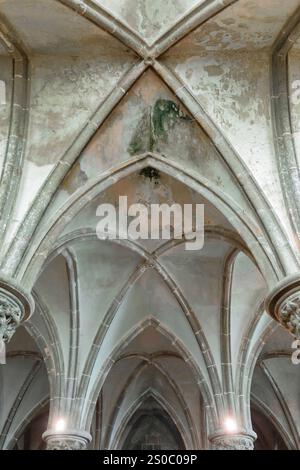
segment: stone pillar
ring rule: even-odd
[[[27,293],[20,287],[16,283],[0,280],[0,353],[1,351],[0,363],[5,363],[5,344],[9,342],[21,322],[29,318],[34,309],[34,302],[31,295]]]
[[[85,450],[88,444],[92,438],[88,432],[79,430],[67,430],[61,433],[49,430],[43,434],[43,438],[47,444],[47,450]]]
[[[300,280],[299,276],[291,276],[293,277],[286,278],[275,287],[268,296],[265,303],[266,309],[271,316],[295,336],[295,337],[300,338]]]
[[[254,432],[246,432],[248,433],[241,432],[233,434],[226,434],[222,433],[218,433],[210,437],[209,439],[211,443],[211,450],[254,450],[254,442],[257,436]]]

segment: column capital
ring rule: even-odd
[[[300,338],[300,274],[291,276],[284,279],[274,288],[266,298],[265,305],[267,312],[277,321],[295,336]]]
[[[88,432],[80,430],[76,430],[70,429],[71,430],[66,430],[60,433],[54,431],[50,429],[43,434],[43,438],[47,444],[47,450],[82,450],[86,449],[87,445],[91,441],[92,437]]]
[[[225,434],[223,430],[223,432],[217,433],[211,436],[209,439],[211,443],[211,450],[254,450],[254,443],[257,437],[253,431],[242,432],[238,432],[233,434]]]
[[[8,343],[15,332],[21,321],[27,320],[33,312],[34,308],[34,301],[30,293],[27,292],[14,281],[0,278],[0,342]]]

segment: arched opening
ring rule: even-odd
[[[291,360],[291,337],[273,336],[275,325],[264,309],[266,294],[282,281],[285,289],[292,276],[299,277],[299,231],[300,81],[299,1],[261,0],[98,0],[90,1],[68,0],[0,0],[0,221],[0,340],[16,327],[22,308],[12,309],[10,291],[32,293],[37,308],[24,327],[20,327],[7,348],[7,365],[0,368],[0,443],[0,448],[44,449],[39,434],[50,446],[103,449],[206,449],[225,445],[252,448],[253,426],[258,435],[257,448],[298,448],[300,443],[299,370]],[[175,218],[154,223],[155,238],[149,232],[151,207],[164,204],[169,206],[204,205],[204,245],[192,251],[186,247],[190,233],[178,233]],[[127,215],[140,239],[118,227],[98,231],[99,210],[109,203],[118,214],[123,196],[128,209],[136,204],[150,210],[137,223],[134,212]],[[190,232],[198,226],[194,214],[189,217]],[[229,427],[237,429],[231,440],[227,434]],[[169,229],[169,238],[162,238],[162,228]],[[54,441],[64,427],[59,444]]]
[[[253,430],[257,433],[257,439],[255,442],[255,450],[289,450],[283,438],[272,422],[265,413],[263,413],[254,406],[253,405],[251,410]]]
[[[105,383],[112,379],[111,366],[120,352],[131,340],[131,331],[139,332],[139,326],[150,320],[171,332],[174,342],[185,346],[185,361],[196,364],[194,373],[195,381],[201,383],[202,401],[211,415],[208,420],[210,428],[189,437],[188,448],[208,445],[206,435],[218,419],[220,423],[230,407],[222,397],[222,387],[232,387],[231,383],[221,385],[224,364],[231,361],[234,368],[232,375],[239,373],[240,331],[247,331],[249,316],[253,317],[256,312],[254,303],[264,292],[265,284],[253,257],[250,253],[226,208],[211,200],[209,189],[205,191],[206,198],[186,177],[179,178],[168,165],[152,156],[148,156],[132,168],[128,168],[107,185],[98,183],[69,207],[70,214],[53,229],[57,238],[54,243],[50,231],[45,238],[45,248],[51,240],[52,250],[35,285],[36,294],[48,306],[44,311],[56,328],[58,340],[55,345],[63,364],[68,368],[68,381],[61,374],[56,381],[56,396],[61,397],[63,390],[74,390],[83,402],[81,414],[71,413],[88,428],[92,422],[92,408],[89,403],[95,403]],[[170,239],[126,239],[104,240],[97,237],[97,207],[109,203],[117,208],[119,195],[126,195],[128,206],[138,201],[147,204],[205,204],[204,224],[205,242],[202,250],[190,251],[185,249],[185,240]],[[69,404],[58,397],[59,404],[53,403],[53,407],[59,407],[58,414],[65,414]],[[107,435],[98,445],[108,449],[116,441]],[[233,273],[228,272],[228,259],[235,259]],[[230,316],[238,318],[234,323],[229,332]],[[55,290],[55,300],[48,288],[50,282]],[[232,349],[232,361],[225,351]],[[199,420],[204,419],[205,413],[199,413]],[[79,388],[72,388],[76,379]],[[252,286],[247,288],[247,278]],[[144,348],[149,343],[146,338]],[[109,422],[109,430],[114,426]]]
[[[125,450],[185,450],[184,444],[179,432],[171,418],[155,399],[150,397],[143,402],[128,423],[126,429],[124,430],[123,443],[120,443],[120,449]]]
[[[150,444],[158,446],[162,449],[193,449],[205,447],[205,424],[206,413],[200,387],[197,381],[198,374],[187,362],[176,341],[153,322],[144,327],[125,343],[114,356],[114,364],[107,375],[100,392],[91,426],[94,438],[94,448],[107,449],[139,449]],[[150,442],[153,437],[156,441]],[[96,431],[101,428],[101,433]]]
[[[48,420],[49,416],[49,406],[48,404],[40,410],[32,419],[27,425],[18,439],[13,450],[46,450],[46,444],[42,437],[43,433],[47,427]]]
[[[6,353],[6,364],[2,365],[0,369],[0,449],[38,449],[42,442],[42,435],[41,431],[47,425],[49,410],[49,382],[46,367],[43,361],[42,350],[41,346],[33,335],[28,333],[27,329],[21,326],[17,331],[8,345]]]

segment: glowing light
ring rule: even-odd
[[[55,431],[58,432],[64,431],[64,430],[66,426],[66,424],[64,420],[62,419],[58,419],[55,425]]]
[[[233,418],[229,417],[227,417],[224,422],[224,426],[225,428],[228,433],[232,433],[237,431],[237,423]]]

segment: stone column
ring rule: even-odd
[[[254,432],[241,432],[233,434],[225,434],[223,430],[223,433],[217,433],[209,438],[211,445],[211,450],[254,450],[254,442],[257,436]]]
[[[300,338],[300,280],[299,276],[294,276],[286,278],[275,287],[268,296],[266,300],[266,309],[271,316],[289,331],[297,338]]]
[[[11,282],[0,280],[0,353],[1,351],[0,363],[5,363],[5,346],[10,340],[21,322],[29,318],[34,309],[34,302],[31,295],[27,293],[19,286],[15,282]]]
[[[88,444],[92,438],[88,432],[79,430],[67,430],[61,433],[49,430],[43,434],[43,438],[47,444],[47,450],[85,450]]]

